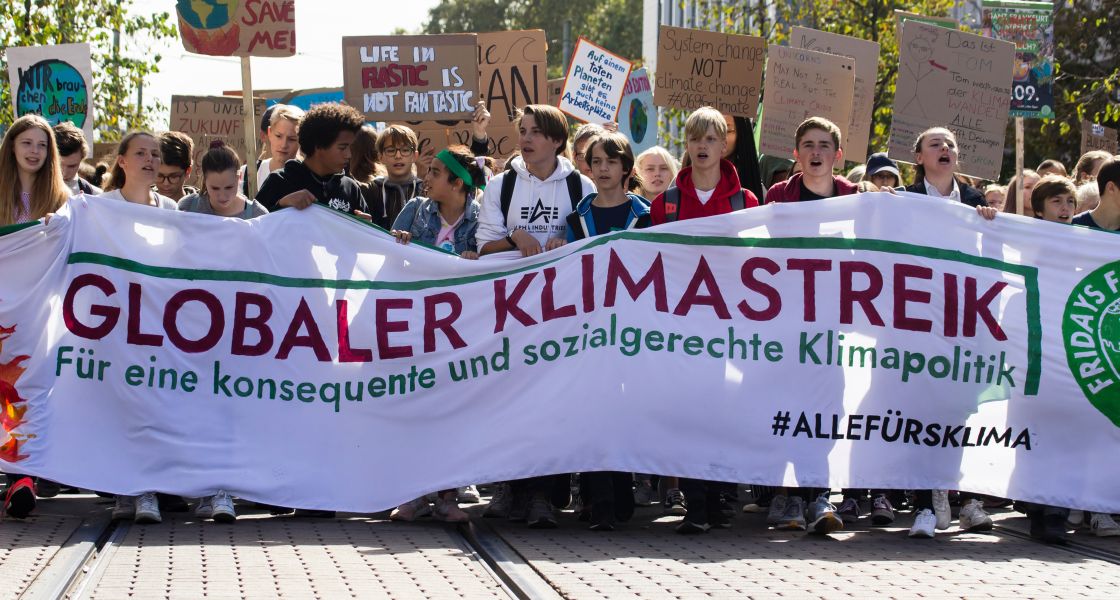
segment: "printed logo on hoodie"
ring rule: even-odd
[[[348,213],[351,212],[350,201],[340,198],[333,198],[328,201],[328,206],[332,209],[339,211]]]
[[[559,218],[559,209],[557,206],[545,207],[542,200],[538,199],[534,206],[526,206],[521,208],[521,218],[526,221],[531,225],[541,218],[546,225]]]

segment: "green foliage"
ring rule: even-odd
[[[169,13],[159,13],[147,16],[130,14],[132,0],[69,0],[63,3],[56,0],[26,0],[19,2],[9,0],[0,4],[0,48],[86,42],[91,45],[95,115],[95,128],[101,132],[100,141],[116,141],[126,129],[148,127],[151,112],[167,110],[158,102],[152,102],[147,110],[139,111],[136,105],[137,88],[144,80],[157,72],[162,56],[147,52],[148,48],[166,38],[177,37],[177,30]],[[0,60],[0,124],[10,124],[14,118],[6,61]],[[133,48],[127,52],[136,59],[114,50],[114,31],[120,31],[123,46],[126,39]]]

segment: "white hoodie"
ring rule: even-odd
[[[558,166],[551,175],[543,181],[529,173],[521,156],[517,156],[511,160],[511,169],[495,176],[487,184],[482,200],[476,239],[479,247],[486,243],[504,238],[516,229],[522,229],[531,234],[543,247],[550,238],[566,236],[566,218],[574,207],[565,178],[576,169],[564,156],[558,156]],[[517,176],[507,219],[503,216],[501,208],[501,190],[504,177]],[[596,191],[594,185],[587,177],[580,175],[582,186],[581,198]]]

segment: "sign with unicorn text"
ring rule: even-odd
[[[575,47],[559,102],[559,109],[570,116],[586,122],[599,124],[617,121],[632,63],[581,37]]]
[[[183,45],[187,51],[199,54],[219,56],[246,56],[287,57],[296,54],[295,0],[177,0],[176,8]]]
[[[33,47],[13,47],[6,50],[13,106],[16,117],[32,114],[40,115],[53,125],[67,120],[84,131],[88,147],[93,148],[93,100],[90,46],[83,43]]]

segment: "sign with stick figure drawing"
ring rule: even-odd
[[[900,46],[900,57],[889,144],[889,155],[896,160],[913,161],[912,144],[923,130],[937,126],[947,127],[956,135],[959,153],[959,172],[986,179],[997,179],[1001,167],[1007,121],[1010,107],[1014,56],[1014,44],[959,31],[937,27],[914,21],[905,21]]]

